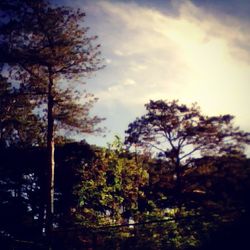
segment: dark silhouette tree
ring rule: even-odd
[[[2,54],[1,62],[3,66],[7,64],[14,79],[25,88],[28,93],[33,94],[33,100],[36,101],[40,108],[40,114],[47,123],[47,129],[46,133],[47,141],[48,167],[49,171],[48,182],[46,216],[47,224],[46,222],[47,233],[51,230],[53,224],[54,202],[54,151],[55,129],[59,127],[59,134],[69,132],[91,133],[97,131],[95,125],[102,120],[97,117],[89,117],[89,111],[93,103],[96,99],[89,95],[87,102],[82,105],[81,98],[81,94],[75,90],[81,85],[78,78],[87,76],[91,73],[101,68],[100,64],[101,60],[99,56],[99,45],[93,45],[97,37],[87,35],[88,28],[83,27],[83,20],[86,14],[79,9],[75,10],[67,7],[55,7],[45,0],[34,1],[26,0],[23,1],[15,0],[10,1],[1,1],[0,5],[1,9],[2,21],[0,26],[1,34],[1,41],[0,50]]]
[[[194,104],[190,107],[178,103],[178,101],[160,101],[151,101],[146,105],[147,113],[130,124],[127,132],[126,143],[131,146],[135,145],[138,147],[146,148],[154,155],[162,159],[169,170],[169,183],[173,182],[174,190],[174,198],[180,211],[181,211],[183,194],[185,190],[184,183],[184,176],[197,169],[197,163],[198,159],[202,158],[203,162],[207,159],[206,164],[212,160],[216,161],[220,157],[232,156],[237,157],[243,156],[245,145],[250,142],[250,133],[246,133],[233,126],[233,116],[229,115],[215,116],[210,117],[202,115],[198,106]],[[194,189],[190,192],[197,193],[202,193],[202,190]]]

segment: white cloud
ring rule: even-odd
[[[124,85],[129,86],[135,85],[137,83],[132,79],[129,78],[124,81]]]
[[[118,56],[124,56],[124,53],[122,51],[118,50],[114,50],[114,54]]]

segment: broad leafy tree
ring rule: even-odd
[[[127,132],[126,143],[131,146],[136,145],[137,147],[146,148],[155,156],[163,160],[165,168],[168,170],[167,181],[167,185],[171,186],[174,193],[174,198],[178,204],[179,208],[182,206],[182,197],[185,192],[196,194],[201,194],[206,192],[194,186],[193,184],[193,188],[186,188],[186,183],[185,178],[193,172],[202,170],[197,167],[203,165],[203,171],[207,171],[211,173],[211,161],[215,162],[222,157],[242,157],[244,152],[244,146],[250,141],[250,134],[242,131],[233,125],[233,116],[229,115],[214,116],[210,117],[201,114],[199,107],[195,104],[190,107],[178,103],[178,101],[151,101],[146,105],[147,113],[130,124]]]
[[[148,170],[149,178],[149,191],[145,195],[151,202],[151,208],[147,207],[149,215],[159,219],[172,218],[173,222],[159,224],[159,227],[155,226],[151,227],[150,232],[157,235],[157,230],[162,228],[155,243],[167,245],[173,243],[174,248],[184,248],[191,245],[198,246],[216,228],[235,221],[247,207],[247,202],[244,195],[249,183],[249,169],[245,164],[244,147],[250,142],[250,134],[242,131],[233,125],[233,116],[229,115],[213,116],[206,116],[202,114],[199,107],[195,104],[188,106],[181,104],[177,101],[160,101],[151,101],[146,105],[147,113],[130,124],[127,133],[126,142],[131,148],[142,149],[150,152],[153,159]]]
[[[138,209],[138,200],[144,197],[144,193],[142,191],[142,187],[146,185],[148,181],[148,176],[145,163],[144,165],[142,159],[137,159],[136,156],[128,153],[120,139],[117,137],[115,141],[106,149],[104,148],[97,151],[96,156],[96,160],[91,164],[86,164],[83,169],[82,178],[82,182],[78,188],[79,201],[78,216],[80,220],[85,226],[92,227],[98,227],[106,225],[118,225],[128,223],[130,217],[131,218],[135,219]]]

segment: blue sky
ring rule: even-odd
[[[116,133],[122,137],[129,123],[145,112],[144,105],[151,99],[179,99],[181,103],[189,104],[196,102],[200,105],[203,113],[208,115],[231,114],[235,116],[235,125],[239,126],[246,131],[250,131],[250,31],[250,1],[232,0],[200,0],[188,1],[174,0],[170,1],[158,0],[153,1],[145,0],[126,1],[78,0],[70,1],[64,0],[64,4],[83,8],[87,14],[86,25],[90,27],[90,33],[98,35],[102,53],[106,66],[89,79],[85,79],[87,90],[95,94],[99,99],[92,112],[106,118],[102,125],[108,128],[105,138],[89,136],[85,138],[91,143],[103,145],[111,141]]]

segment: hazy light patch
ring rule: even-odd
[[[133,71],[138,72],[143,71],[147,69],[147,65],[140,63],[135,62],[131,62],[129,65],[129,69]]]
[[[132,79],[129,78],[125,80],[124,83],[125,86],[131,86],[136,84],[136,82]]]
[[[120,50],[115,50],[114,53],[115,55],[120,56],[124,56],[124,52],[123,52]]]
[[[112,60],[111,59],[107,59],[105,60],[106,64],[108,64],[112,63]]]

